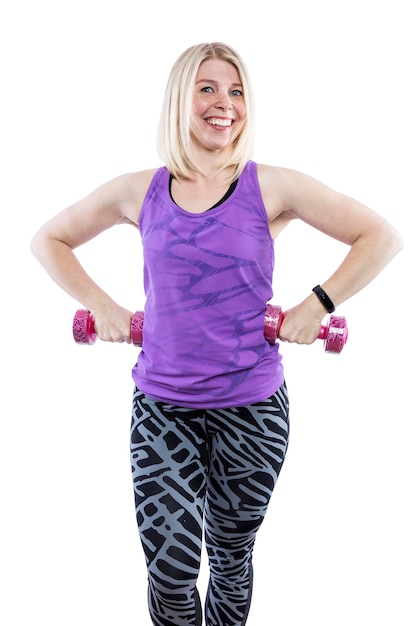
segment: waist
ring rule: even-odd
[[[279,347],[268,343],[264,336],[264,310],[242,312],[238,315],[217,317],[198,324],[193,316],[187,313],[167,319],[154,319],[146,313],[143,337],[143,347],[133,371],[133,377],[138,388],[156,399],[184,406],[199,407],[230,407],[259,401],[267,397],[282,383],[283,377]]]

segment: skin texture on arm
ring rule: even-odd
[[[123,341],[130,342],[130,322],[132,313],[117,304],[84,270],[74,252],[76,248],[97,236],[102,232],[118,224],[131,224],[137,227],[140,209],[155,170],[148,170],[140,173],[122,175],[104,184],[82,199],[65,209],[53,217],[37,231],[31,242],[31,249],[35,257],[55,282],[71,296],[90,310],[95,319],[96,332],[100,339],[107,341]]]
[[[321,285],[336,307],[360,291],[374,279],[402,248],[402,238],[394,227],[381,216],[360,202],[336,191],[313,178],[300,172],[289,169],[266,166],[259,166],[258,173],[262,193],[269,218],[271,232],[274,237],[292,219],[299,219],[329,236],[349,246],[349,251],[339,266]],[[315,294],[311,292],[300,304],[286,311],[280,333],[281,339],[291,342],[304,343],[311,343],[317,338],[322,319],[327,313]]]

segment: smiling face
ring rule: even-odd
[[[194,147],[199,150],[208,151],[231,151],[235,140],[239,134],[245,122],[246,116],[246,108],[242,84],[236,67],[230,63],[218,58],[209,58],[200,65],[196,78],[193,94],[192,109],[190,130]]]

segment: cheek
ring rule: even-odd
[[[243,123],[246,119],[246,106],[243,102],[237,109],[239,116],[240,119]]]
[[[207,109],[209,106],[209,104],[205,102],[205,100],[201,98],[194,98],[192,104],[192,114],[199,117],[204,114],[204,113]]]
[[[194,102],[192,106],[191,112],[193,116],[198,116],[200,111],[200,108],[196,102]]]
[[[243,107],[238,110],[238,121],[235,126],[236,131],[235,129],[236,134],[240,134],[245,124],[246,120],[246,111],[245,107]]]
[[[191,115],[190,124],[190,132],[195,135],[197,133],[201,133],[202,129],[202,120],[201,115],[193,110]]]
[[[190,130],[192,131],[200,127],[201,121],[201,116],[202,114],[198,106],[194,105],[193,106],[191,111],[190,124]]]

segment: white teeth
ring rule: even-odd
[[[231,126],[232,121],[231,120],[221,119],[212,118],[207,120],[209,124],[213,125],[224,126]]]

